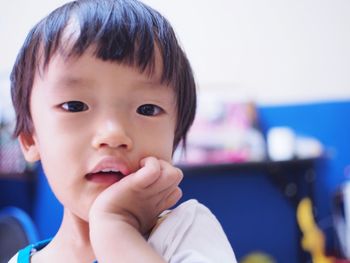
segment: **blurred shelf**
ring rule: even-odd
[[[226,177],[234,179],[235,177],[264,176],[276,187],[280,190],[283,195],[289,200],[292,205],[296,208],[301,198],[307,196],[314,200],[314,184],[317,174],[316,163],[323,159],[320,157],[315,158],[297,159],[282,161],[272,161],[268,160],[259,162],[253,162],[233,163],[190,165],[177,165],[183,172],[186,178],[192,178],[206,176],[206,178],[211,177],[220,181],[222,177]]]
[[[190,175],[195,173],[206,172],[206,173],[213,172],[228,172],[232,171],[239,172],[252,172],[250,171],[267,172],[273,174],[279,173],[288,169],[296,169],[308,167],[313,166],[315,162],[321,158],[309,158],[307,159],[295,159],[283,161],[270,161],[270,160],[254,162],[231,163],[209,164],[182,164],[177,166]]]
[[[23,181],[32,180],[35,178],[35,171],[30,170],[19,173],[15,173],[17,172],[12,173],[8,172],[0,172],[0,180],[25,180]]]

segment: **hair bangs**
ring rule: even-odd
[[[41,42],[43,50],[43,64],[44,68],[48,65],[51,58],[57,52],[66,57],[79,57],[90,48],[96,57],[105,61],[114,61],[139,68],[140,72],[146,72],[150,75],[154,73],[157,52],[160,54],[162,68],[161,81],[169,84],[174,84],[175,78],[175,61],[178,59],[175,53],[176,48],[169,45],[169,38],[176,40],[175,35],[165,19],[158,13],[143,4],[136,2],[129,2],[121,4],[115,1],[107,3],[103,1],[99,3],[94,1],[78,1],[66,6],[56,14],[55,11],[43,23]]]

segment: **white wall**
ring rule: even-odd
[[[171,21],[192,63],[198,84],[201,90],[222,91],[236,99],[253,99],[260,103],[278,103],[344,99],[350,99],[350,0],[179,0],[145,0],[143,1],[156,8]],[[4,107],[8,102],[8,75],[17,52],[31,26],[45,14],[66,1],[62,0],[13,0],[0,3],[0,31],[1,35],[0,48],[0,106]]]
[[[42,0],[32,0],[28,1],[24,0],[13,0],[9,1],[1,1],[0,6],[0,118],[11,119],[13,115],[10,97],[10,90],[9,75],[18,51],[23,43],[26,36],[30,29],[42,18],[49,12],[59,5],[68,1],[60,0],[52,0],[48,1]]]
[[[237,98],[244,98],[253,99],[265,103],[275,103],[338,99],[350,99],[350,0],[190,0],[165,1],[161,0],[144,0],[149,4],[159,8],[172,22],[192,62],[200,88],[224,89],[225,93]]]

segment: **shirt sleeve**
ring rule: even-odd
[[[18,253],[17,253],[7,262],[10,263],[17,263]]]
[[[172,263],[237,263],[236,258],[228,240],[219,222],[209,209],[195,200],[190,200],[180,205],[172,211],[167,213],[161,218],[159,223],[151,234],[148,240],[150,244],[158,253],[162,255],[167,262]]]

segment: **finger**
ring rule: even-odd
[[[183,172],[179,169],[173,166],[167,162],[162,160],[159,160],[160,165],[161,169],[161,176],[153,187],[155,187],[158,189],[154,189],[159,193],[172,187],[177,187],[183,178]]]
[[[134,182],[138,187],[142,189],[147,188],[153,184],[158,180],[161,175],[161,169],[159,161],[154,157],[149,157],[142,159],[140,162],[141,168],[137,171],[134,173],[133,178]]]
[[[176,173],[177,173],[176,176],[180,176],[176,179],[181,181],[183,178],[183,174],[182,170],[174,166],[170,163],[166,161],[159,159],[160,166],[161,170],[165,172],[165,171],[169,171],[169,174],[171,170],[172,171]]]
[[[172,191],[168,193],[168,195],[159,202],[158,206],[161,211],[167,210],[168,209],[174,206],[181,198],[183,194],[181,188],[177,187],[172,190]]]

